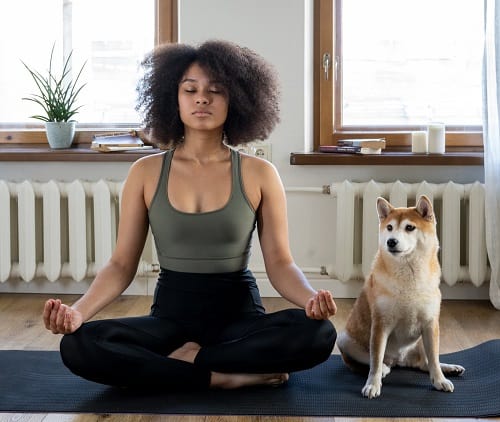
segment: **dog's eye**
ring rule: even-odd
[[[390,223],[388,226],[387,224],[387,229],[388,231],[392,231],[393,229],[393,227]]]
[[[406,228],[405,226],[406,231],[410,232],[414,230],[415,230],[416,227],[412,225],[408,224],[407,226],[406,224]]]

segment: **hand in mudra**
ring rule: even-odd
[[[322,320],[327,319],[336,314],[337,308],[332,295],[330,291],[324,290],[319,290],[314,296],[310,298],[306,305],[305,309],[307,317],[313,319]]]
[[[78,311],[64,304],[58,299],[48,299],[45,304],[43,314],[43,320],[46,328],[56,334],[69,334],[74,332],[82,325],[83,321],[82,314]]]

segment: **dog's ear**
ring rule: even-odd
[[[434,214],[432,204],[428,197],[425,195],[421,195],[417,201],[416,210],[425,220],[432,221],[434,220]]]
[[[379,220],[384,220],[394,208],[387,200],[382,197],[378,197],[377,200],[377,210],[379,218]]]

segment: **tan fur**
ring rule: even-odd
[[[431,381],[435,389],[452,392],[455,387],[443,374],[461,375],[465,370],[462,366],[439,363],[439,320],[441,295],[439,287],[441,272],[438,256],[439,244],[436,232],[436,223],[431,203],[426,196],[421,196],[413,208],[395,208],[383,198],[377,198],[377,209],[380,221],[379,230],[379,248],[373,262],[371,271],[358,298],[353,307],[347,321],[345,331],[340,334],[337,343],[347,366],[357,371],[364,365],[369,367],[368,379],[361,392],[365,397],[372,398],[379,396],[381,392],[382,380],[394,366],[412,367],[429,372]]]

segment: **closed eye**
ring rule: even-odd
[[[192,93],[196,93],[197,91],[196,89],[192,88],[187,88],[183,90],[185,91],[184,92],[191,94]],[[222,92],[221,90],[217,89],[210,89],[208,92],[212,94],[221,94]]]

